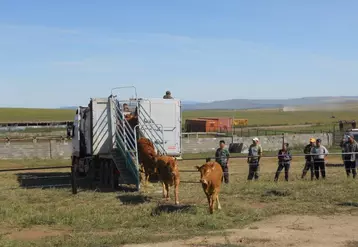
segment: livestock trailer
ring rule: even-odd
[[[144,99],[137,97],[137,92],[135,87],[128,87],[133,89],[135,94],[135,98],[129,99],[123,99],[113,94],[113,90],[120,90],[126,87],[113,88],[110,97],[102,98],[92,98],[86,107],[78,107],[76,113],[72,130],[70,134],[72,138],[72,161],[71,172],[72,192],[76,195],[79,182],[85,186],[97,187],[97,186],[117,189],[121,184],[134,185],[140,191],[140,166],[138,156],[137,141],[139,137],[146,137],[152,141],[157,152],[163,154],[180,158],[182,153],[181,140],[181,101],[177,99],[160,99],[156,98]]]

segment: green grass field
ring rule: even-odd
[[[192,118],[203,117],[232,117],[240,119],[248,119],[249,126],[263,126],[286,125],[296,125],[313,124],[330,125],[340,120],[353,120],[358,118],[358,113],[353,111],[339,111],[335,112],[323,111],[308,111],[286,112],[281,112],[277,109],[270,109],[268,110],[252,110],[240,111],[242,110],[234,111],[223,110],[217,111],[189,111],[183,112],[183,120]],[[332,119],[332,115],[336,117]]]
[[[21,108],[0,108],[0,122],[30,122],[53,121],[73,121],[75,113],[75,110],[61,109],[43,109]]]
[[[353,224],[358,213],[356,198],[358,197],[357,181],[346,179],[343,168],[327,168],[327,181],[303,181],[299,179],[303,164],[302,158],[295,158],[292,165],[289,183],[282,181],[283,173],[278,184],[272,182],[276,166],[276,160],[267,158],[262,161],[260,182],[246,183],[247,165],[244,160],[231,160],[230,165],[230,184],[222,186],[220,198],[223,209],[212,215],[208,214],[207,200],[198,181],[200,176],[197,172],[181,173],[181,182],[179,195],[182,206],[180,210],[171,210],[173,201],[166,202],[161,199],[161,187],[158,183],[147,187],[140,193],[135,192],[105,193],[89,191],[81,191],[76,196],[72,195],[69,188],[55,189],[20,189],[15,173],[0,173],[0,246],[11,247],[44,246],[48,247],[107,246],[120,246],[124,244],[156,242],[205,236],[210,232],[210,236],[223,236],[224,229],[238,229],[276,215],[303,215],[335,217],[341,220],[345,214]],[[243,243],[228,245],[209,245],[212,246],[267,246],[269,239],[248,237]],[[183,161],[179,163],[180,170],[193,170],[194,165],[201,165],[204,161]],[[25,163],[17,161],[10,161],[14,165],[21,166]],[[340,157],[330,157],[329,161],[338,161]],[[68,173],[69,169],[54,171]],[[39,164],[38,161],[33,161],[31,165]],[[210,246],[204,242],[200,246]],[[305,230],[296,226],[300,232]],[[256,231],[261,229],[252,227]],[[288,244],[282,246],[292,246]]]
[[[236,111],[220,110],[213,110],[183,111],[183,123],[187,119],[201,117],[231,117],[243,119],[249,119],[249,126],[258,126],[289,125],[314,124],[320,124],[324,125],[331,124],[340,120],[352,120],[357,118],[357,113],[353,111],[308,111],[286,112],[281,112],[277,109],[270,109],[266,110],[240,110]],[[50,121],[72,121],[74,118],[75,110],[59,109],[38,109],[16,108],[0,108],[0,122]],[[331,118],[333,114],[337,118]]]

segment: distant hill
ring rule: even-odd
[[[70,109],[73,110],[71,109],[76,110],[77,108],[77,106],[63,106],[65,107],[60,107],[60,109]]]
[[[181,101],[182,105],[195,105],[200,103],[201,102],[193,101],[182,101],[182,103]],[[77,109],[78,106],[63,106],[61,107],[59,108],[61,109]]]
[[[286,107],[295,107],[299,106],[302,107],[309,108],[309,106],[318,106],[322,107],[329,106],[329,108],[346,103],[358,102],[358,96],[343,96],[341,97],[309,97],[289,99],[253,99],[255,100],[247,99],[235,99],[219,101],[215,101],[207,103],[187,104],[183,104],[183,110],[216,110],[251,109],[283,108]]]
[[[287,111],[296,110],[294,111],[301,110],[317,109],[332,110],[343,110],[342,107],[347,107],[356,103],[358,104],[358,96],[344,96],[340,97],[308,97],[288,99],[232,99],[228,100],[216,101],[206,103],[194,101],[182,101],[182,110],[230,110],[257,109],[281,108]],[[60,109],[77,109],[77,106],[63,106],[65,107],[60,107]]]

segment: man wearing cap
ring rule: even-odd
[[[220,147],[217,149],[215,154],[216,162],[218,162],[221,166],[223,170],[223,177],[226,184],[229,183],[229,178],[228,163],[230,155],[229,151],[225,148],[225,141],[223,140],[222,139],[219,143]]]
[[[325,159],[328,154],[328,150],[322,145],[321,144],[321,139],[317,139],[316,142],[316,146],[311,149],[311,154],[313,155],[314,165],[314,170],[316,179],[319,179],[319,171],[321,171],[321,175],[324,180],[326,176],[325,169]]]
[[[357,156],[354,152],[358,152],[358,145],[356,141],[354,140],[354,136],[350,135],[347,136],[348,141],[344,143],[343,143],[342,147],[344,163],[347,176],[349,178],[351,171],[354,179],[355,178],[357,174],[356,168],[356,164]]]
[[[306,145],[304,149],[305,159],[306,160],[304,168],[302,174],[301,179],[303,179],[306,175],[309,169],[311,172],[311,180],[313,180],[314,176],[314,164],[313,157],[314,156],[310,155],[312,149],[315,145],[316,140],[314,139],[316,138],[310,138],[310,143],[307,145]]]
[[[163,99],[173,99],[172,95],[171,97],[171,92],[170,91],[166,91],[166,93],[163,97]]]
[[[252,180],[254,177],[256,181],[259,177],[259,164],[262,153],[262,148],[260,144],[259,146],[259,139],[256,137],[252,139],[253,143],[254,144],[251,144],[249,148],[247,161],[249,165],[249,169],[248,180]]]

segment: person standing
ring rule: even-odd
[[[171,92],[170,91],[166,91],[166,93],[163,97],[163,99],[173,99],[172,95],[171,97]]]
[[[348,135],[348,141],[342,144],[344,163],[347,176],[348,177],[349,177],[351,172],[353,176],[353,178],[355,178],[357,174],[356,165],[357,156],[356,152],[358,152],[358,145],[356,141],[354,140],[354,136],[350,135]]]
[[[314,171],[316,179],[319,179],[319,171],[321,171],[321,175],[324,180],[326,176],[325,167],[325,159],[328,154],[328,150],[322,145],[321,144],[321,139],[317,139],[316,142],[316,146],[311,149],[311,154],[313,155],[314,163]]]
[[[225,148],[225,141],[223,140],[222,139],[219,143],[220,147],[217,149],[215,154],[216,162],[218,162],[221,166],[223,170],[223,178],[226,184],[229,183],[229,176],[228,163],[230,155],[229,151]]]
[[[282,146],[284,147],[278,152],[278,166],[274,180],[276,182],[277,182],[280,174],[283,169],[285,170],[285,180],[288,181],[290,165],[292,158],[292,156],[289,150],[288,149],[288,143],[286,143]]]
[[[262,152],[262,148],[260,144],[259,146],[259,139],[256,137],[252,139],[253,143],[251,144],[249,148],[247,161],[249,165],[249,172],[247,180],[251,180],[254,178],[256,181],[259,177],[259,169],[260,164],[259,163],[261,158]]]
[[[310,138],[310,142],[309,144],[305,146],[304,150],[305,158],[305,165],[302,174],[301,179],[303,179],[306,175],[309,169],[311,172],[311,180],[313,180],[314,176],[314,162],[313,157],[311,154],[310,156],[312,148],[315,146],[315,142],[316,142],[315,138]]]

